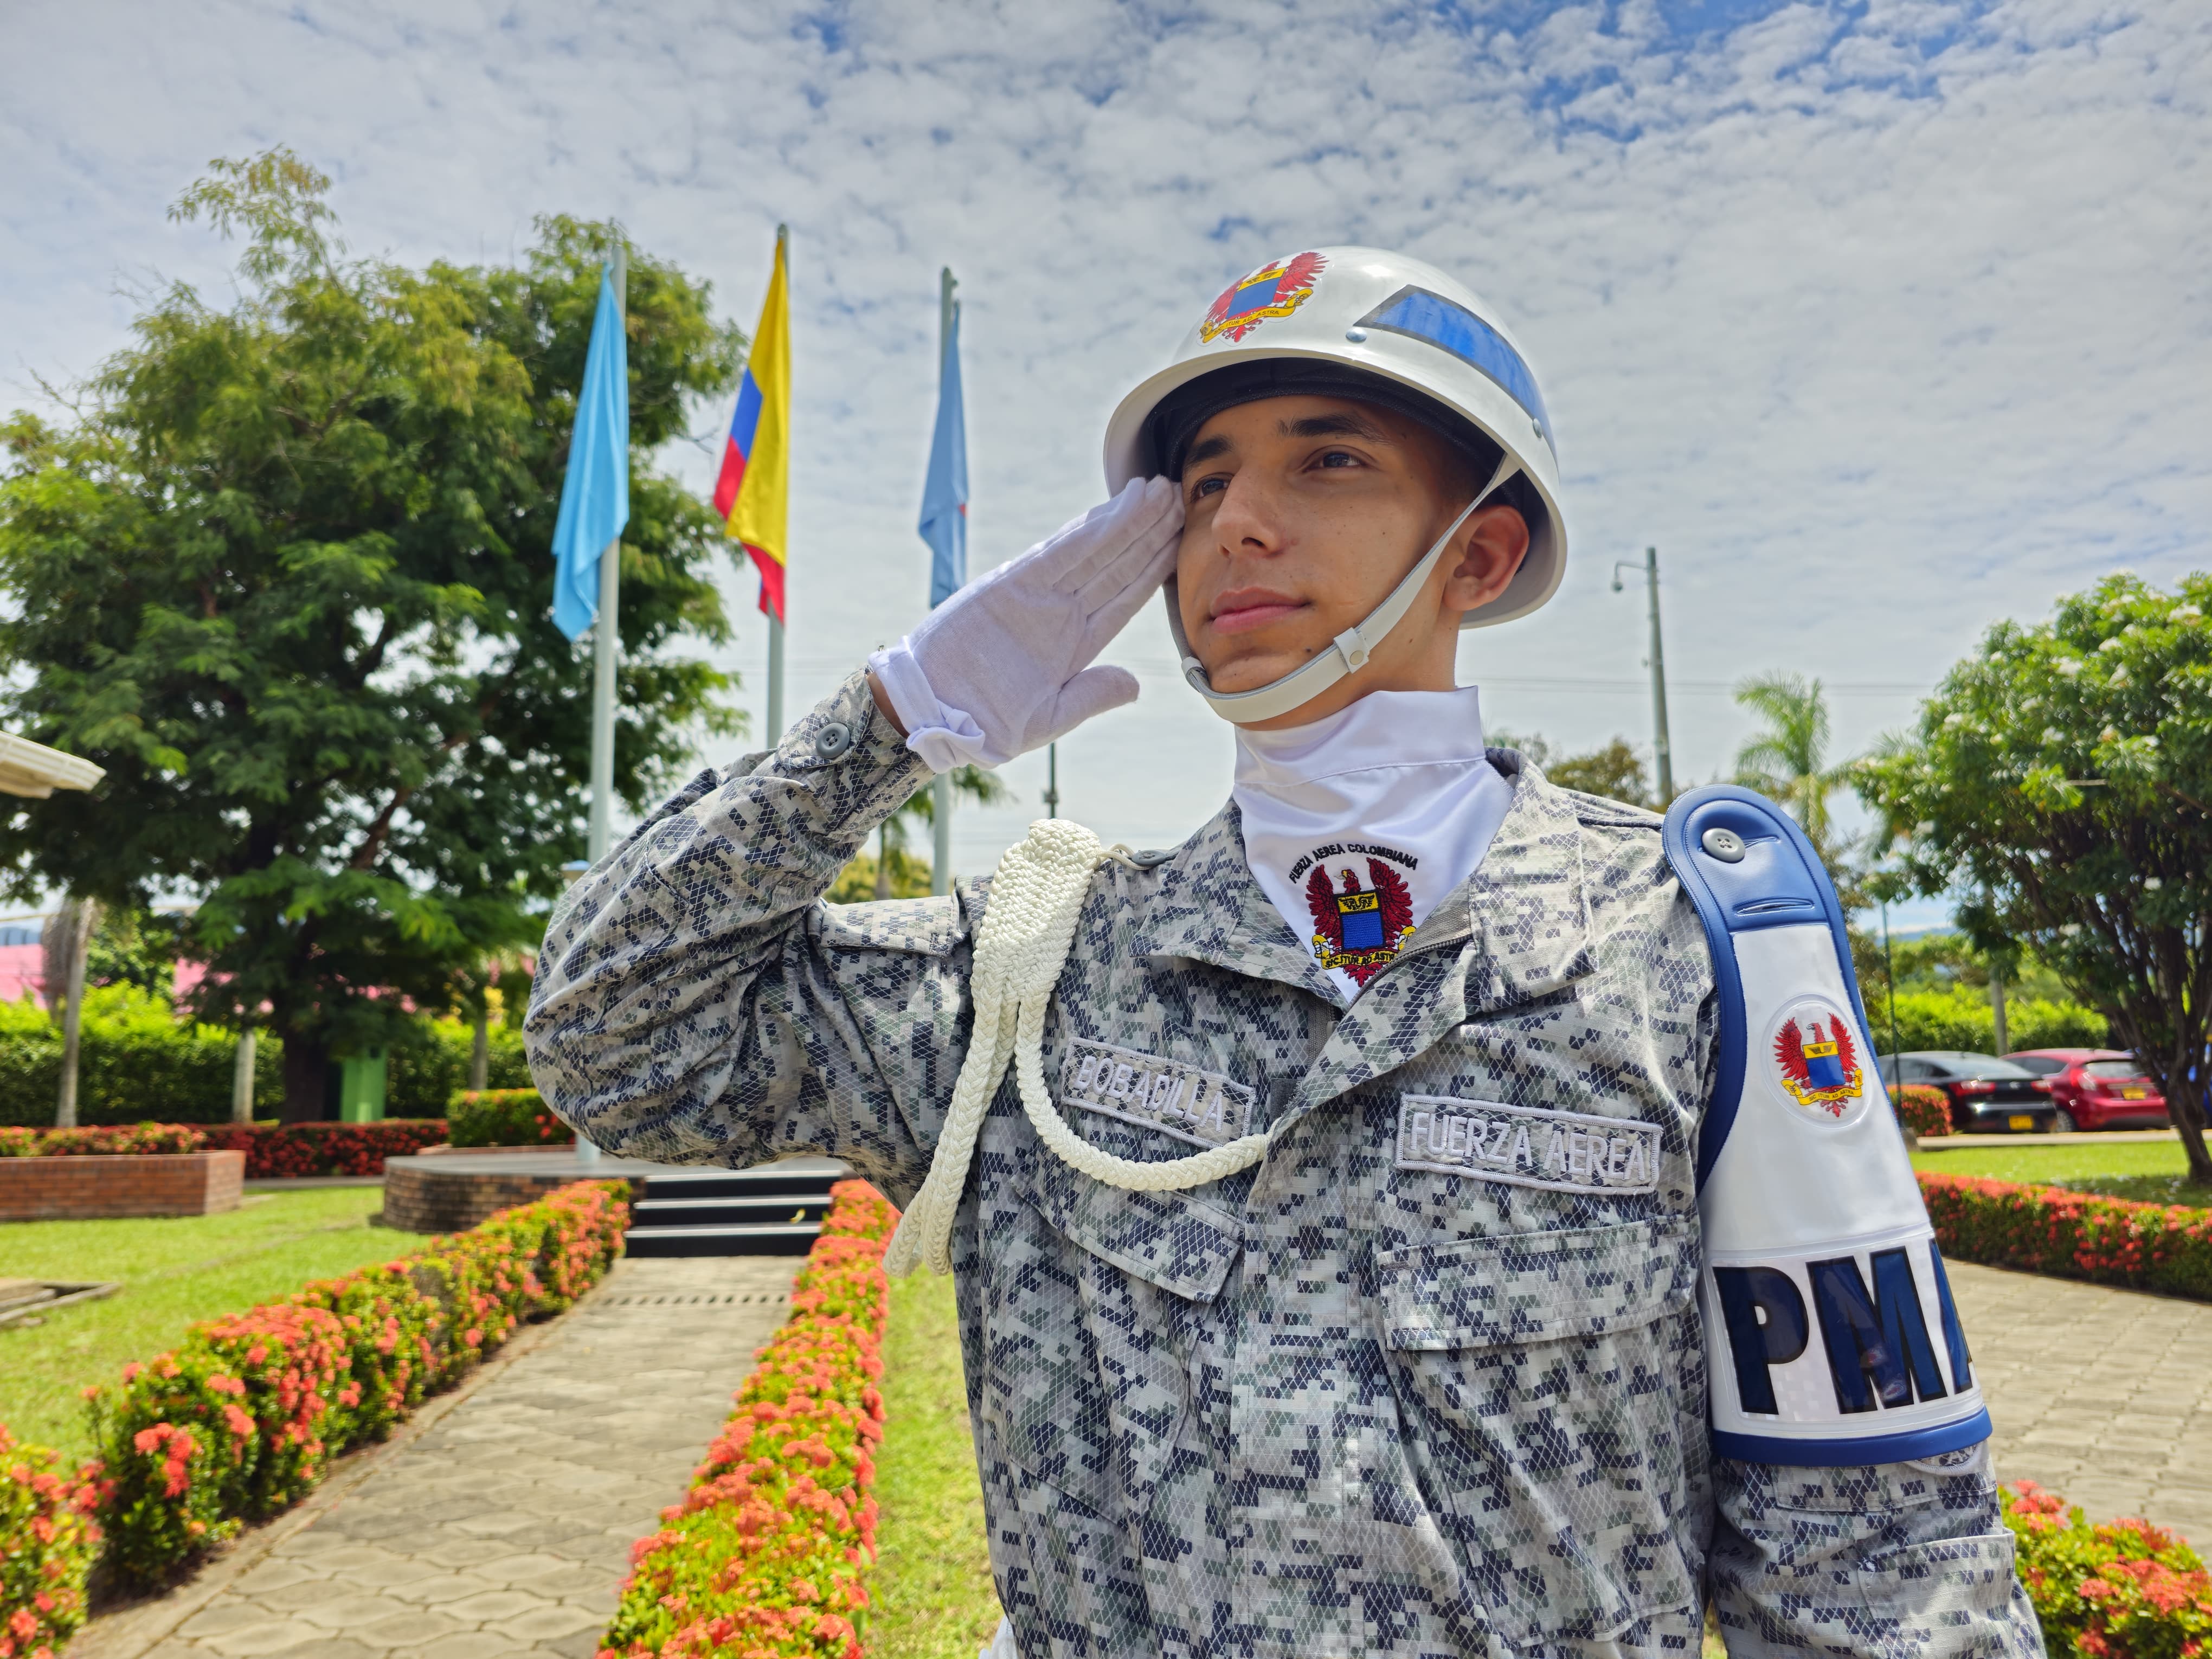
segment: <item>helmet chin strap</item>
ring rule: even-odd
[[[1194,656],[1181,620],[1176,580],[1170,575],[1164,586],[1170,629],[1181,658],[1185,679],[1219,715],[1233,723],[1250,724],[1295,711],[1368,664],[1373,651],[1407,612],[1453,536],[1479,507],[1522,469],[1510,454],[1503,458],[1488,483],[1455,519],[1419,561],[1364,622],[1338,635],[1328,650],[1272,684],[1244,692],[1222,693],[1212,689],[1201,662]]]

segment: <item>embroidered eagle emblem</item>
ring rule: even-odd
[[[1328,263],[1322,254],[1308,251],[1281,261],[1273,261],[1231,286],[1218,296],[1200,325],[1200,338],[1208,343],[1224,332],[1231,343],[1241,341],[1244,335],[1268,319],[1290,316],[1311,295],[1316,281]]]
[[[1784,1018],[1776,1033],[1773,1052],[1784,1089],[1802,1106],[1839,1119],[1860,1094],[1861,1068],[1848,1022],[1839,1014],[1832,1014],[1825,1024],[1817,1016],[1802,1025],[1796,1018]]]
[[[1413,933],[1411,892],[1405,880],[1379,859],[1366,860],[1370,887],[1362,888],[1353,870],[1342,871],[1340,890],[1332,883],[1328,868],[1317,861],[1307,880],[1306,896],[1316,928],[1311,947],[1323,969],[1343,969],[1361,987],[1397,955],[1405,939]]]

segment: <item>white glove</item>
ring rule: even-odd
[[[908,734],[908,746],[940,773],[969,762],[991,768],[1046,744],[1094,715],[1137,699],[1138,682],[1123,668],[1089,665],[1158,589],[1172,568],[1184,516],[1181,492],[1172,480],[1133,480],[1115,496],[950,598],[897,645],[873,654],[869,664]]]

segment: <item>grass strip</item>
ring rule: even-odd
[[[418,1243],[416,1236],[368,1227],[367,1217],[381,1205],[380,1189],[362,1188],[251,1195],[240,1210],[213,1216],[147,1219],[28,1222],[0,1224],[0,1277],[122,1281],[125,1288],[112,1297],[56,1310],[38,1325],[0,1327],[0,1417],[22,1440],[56,1448],[70,1468],[95,1449],[81,1395],[85,1385],[112,1377],[125,1363],[176,1346],[190,1326],[288,1296],[307,1283],[404,1255]]]
[[[971,1659],[994,1632],[1001,1615],[990,1570],[983,1506],[964,1382],[954,1287],[951,1279],[919,1273],[890,1285],[890,1312],[884,1351],[885,1438],[878,1461],[878,1557],[869,1586],[872,1605],[866,1645],[871,1659]]]
[[[2187,1186],[2185,1154],[2179,1141],[2161,1139],[2140,1142],[2022,1146],[2008,1146],[2001,1138],[1957,1138],[1943,1142],[1948,1150],[1916,1152],[1912,1160],[1916,1169],[1927,1173],[1971,1176],[2096,1194],[2133,1201],[2203,1208],[2212,1206],[2212,1188]]]

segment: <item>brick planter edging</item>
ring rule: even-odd
[[[223,1151],[186,1153],[38,1157],[0,1159],[0,1222],[206,1215],[234,1210],[240,1205],[246,1164],[243,1152]]]
[[[534,1201],[580,1179],[577,1172],[493,1174],[479,1170],[447,1170],[438,1167],[446,1160],[426,1154],[386,1160],[382,1218],[387,1227],[419,1233],[441,1234],[463,1231],[477,1225],[497,1212]]]

